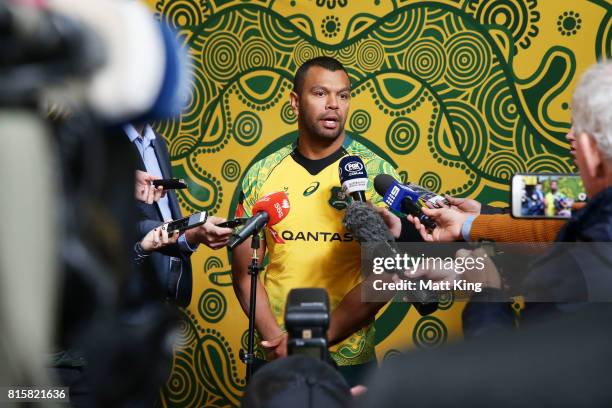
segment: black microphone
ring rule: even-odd
[[[339,163],[339,177],[343,192],[352,197],[354,201],[366,202],[365,191],[367,190],[368,178],[363,161],[357,156],[344,156]]]
[[[244,227],[237,233],[232,235],[232,238],[228,246],[230,250],[234,249],[238,245],[250,237],[255,233],[260,231],[267,223],[269,219],[269,216],[267,212],[259,212],[245,222]]]
[[[343,224],[353,235],[358,242],[363,243],[379,243],[374,250],[377,257],[394,258],[399,254],[392,235],[381,217],[365,202],[354,201],[348,206],[343,219]],[[421,290],[410,291],[412,296],[416,301],[411,303],[422,316],[430,314],[436,311],[438,307],[437,302],[430,302],[436,297],[433,292]]]
[[[383,197],[383,201],[393,210],[414,216],[427,228],[430,230],[434,229],[436,226],[435,222],[423,213],[417,202],[421,203],[420,199],[423,193],[414,190],[407,186],[403,185],[390,175],[384,174],[380,174],[375,177],[374,182],[374,188],[377,193]]]

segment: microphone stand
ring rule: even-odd
[[[258,260],[258,250],[260,247],[260,241],[259,232],[257,229],[252,236],[251,246],[253,253],[251,263],[248,268],[248,272],[251,277],[250,288],[249,324],[248,331],[248,336],[247,351],[245,354],[244,350],[240,350],[240,358],[246,365],[246,380],[247,385],[253,373],[255,356],[254,353],[255,317],[257,281],[260,268]]]

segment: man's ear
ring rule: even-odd
[[[290,94],[290,103],[296,117],[298,116],[299,108],[299,95],[294,91],[293,90]]]
[[[576,148],[580,150],[585,162],[586,170],[591,178],[596,178],[605,176],[604,160],[598,148],[596,140],[586,133],[581,133],[576,139],[577,146]]]

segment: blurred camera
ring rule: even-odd
[[[329,312],[329,300],[327,292],[323,289],[319,288],[300,288],[289,291],[285,312],[285,325],[288,332],[288,355],[301,354],[310,356],[325,361],[329,361],[328,345],[326,334],[329,324],[330,317]]]

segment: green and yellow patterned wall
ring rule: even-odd
[[[191,188],[179,197],[184,213],[203,210],[226,217],[234,213],[239,182],[250,163],[296,136],[296,119],[288,103],[293,73],[302,62],[317,55],[331,55],[346,65],[354,92],[346,131],[395,165],[402,176],[438,192],[470,197],[503,206],[508,200],[508,177],[518,171],[574,171],[563,135],[569,130],[571,93],[579,74],[598,59],[610,58],[612,43],[612,8],[606,0],[576,1],[546,0],[450,0],[428,1],[372,0],[146,0],[162,22],[174,28],[191,56],[195,75],[186,109],[179,119],[155,124],[168,141],[175,176],[189,179]],[[244,367],[236,355],[245,342],[246,321],[232,290],[228,252],[200,248],[193,258],[194,292],[180,344],[176,347],[173,372],[161,395],[164,406],[236,406],[243,388]],[[449,297],[433,316],[421,317],[406,304],[392,304],[377,317],[377,352],[379,359],[390,358],[406,347],[434,348],[461,336],[460,313],[463,306]]]

